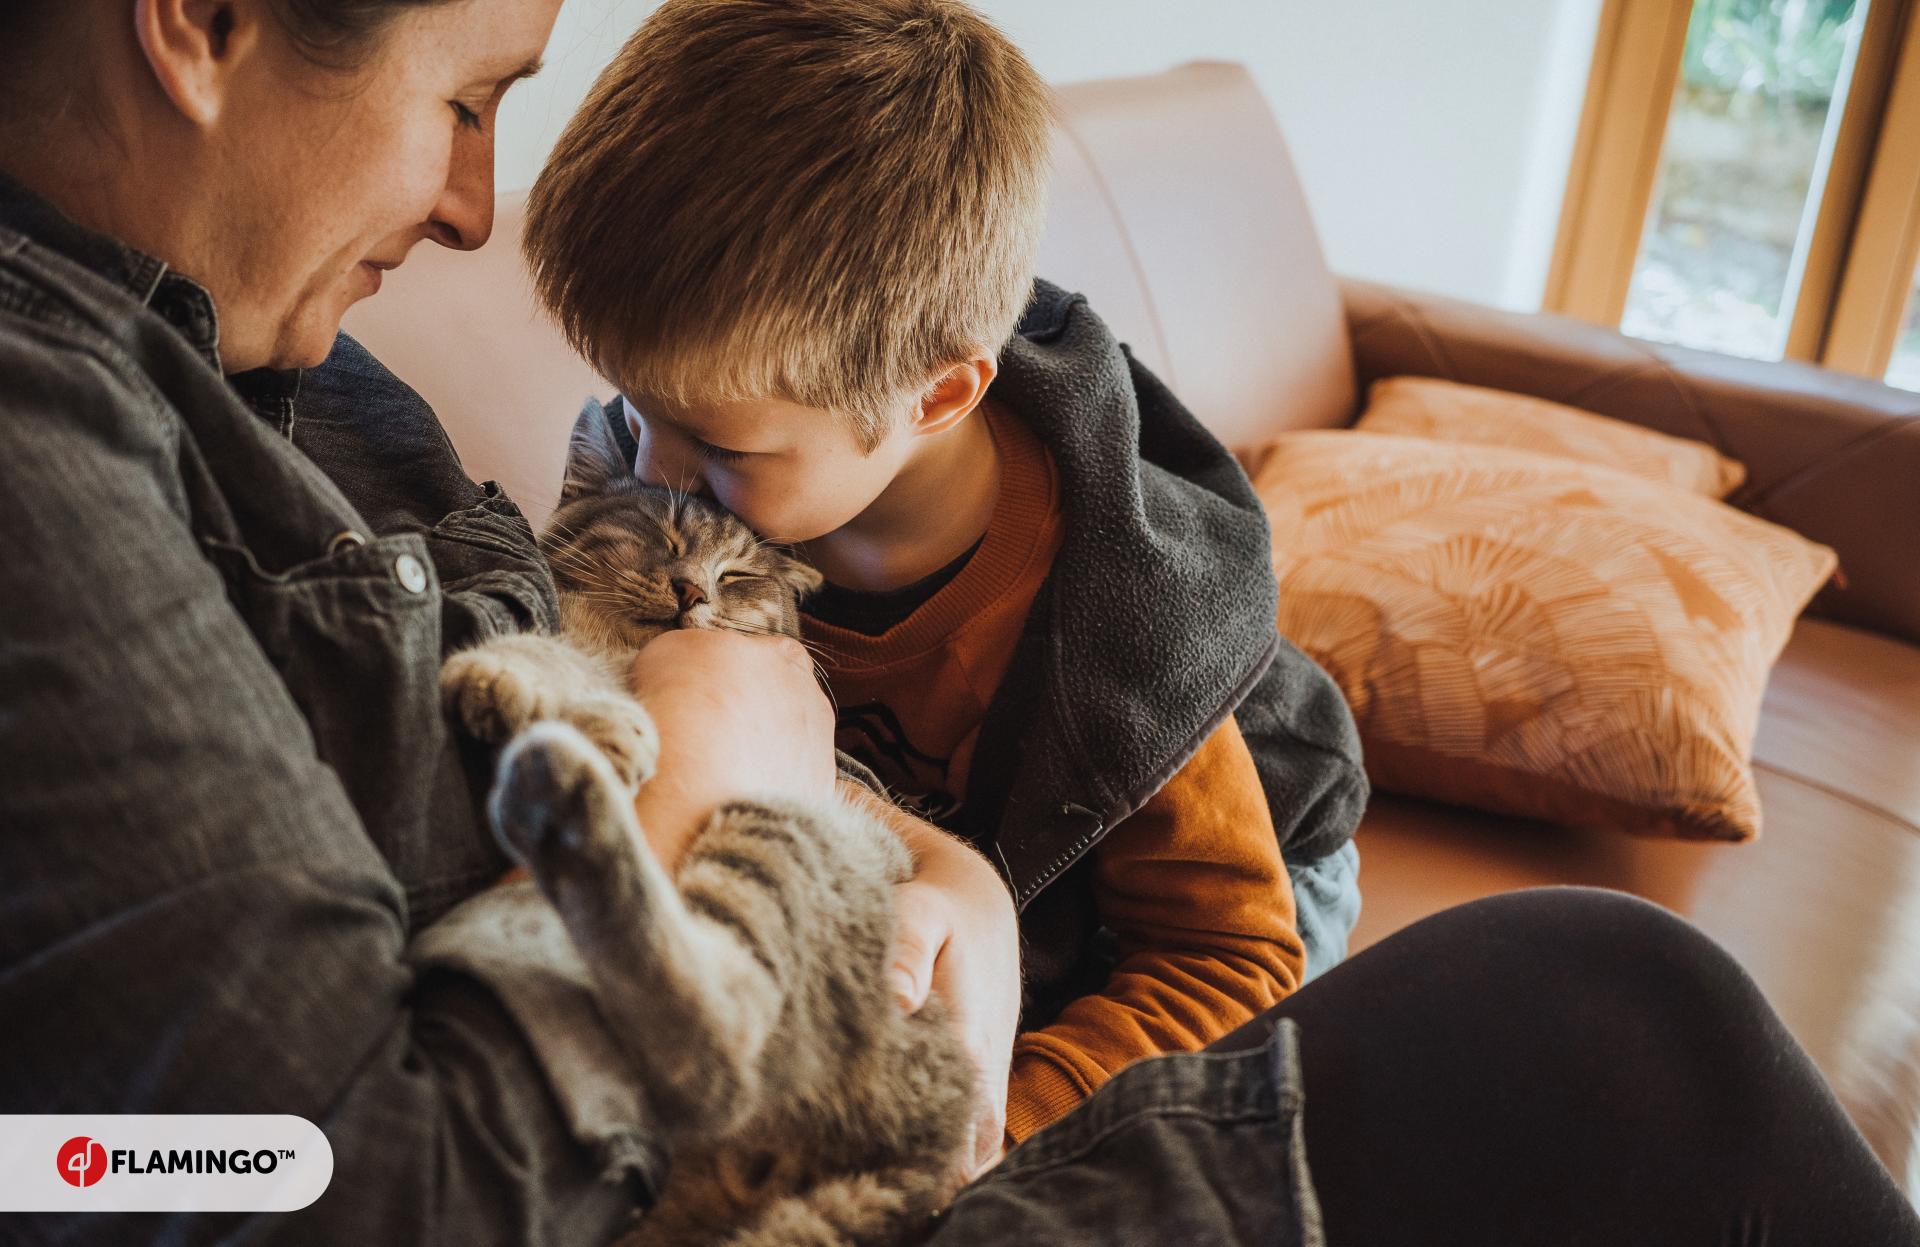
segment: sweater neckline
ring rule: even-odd
[[[958,574],[907,617],[879,635],[866,635],[807,616],[808,629],[832,651],[823,661],[830,669],[875,668],[918,658],[946,643],[1000,598],[1026,581],[1038,582],[1032,563],[1046,556],[1059,516],[1059,489],[1056,469],[1038,438],[1013,414],[990,400],[980,406],[1000,462],[1000,482],[989,525],[976,550]]]

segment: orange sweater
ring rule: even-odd
[[[1254,763],[1235,722],[1229,717],[1152,800],[1106,835],[1092,850],[1095,898],[1102,922],[1117,936],[1121,961],[1101,992],[1072,1002],[1050,1025],[1017,1038],[1009,1093],[1007,1134],[1014,1143],[1062,1116],[1125,1065],[1142,1056],[1201,1047],[1290,993],[1300,982],[1305,953],[1295,929],[1292,893]],[[810,618],[804,620],[840,709],[838,744],[935,817],[949,815],[962,797],[981,722],[1060,543],[1063,524],[1058,476],[1042,445],[1018,420],[989,403],[983,408],[1001,463],[1000,493],[985,538],[960,572],[906,618],[878,636],[866,636]]]

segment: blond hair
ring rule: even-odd
[[[1051,106],[1047,89],[1019,50],[985,19],[956,0],[667,0],[642,25],[599,79],[563,134],[531,193],[525,245],[539,295],[577,349],[616,383],[669,402],[778,398],[847,415],[868,449],[883,434],[886,411],[980,349],[994,354],[1012,332],[1028,297],[1046,197]]]

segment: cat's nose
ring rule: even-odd
[[[672,585],[682,610],[688,610],[708,600],[706,592],[696,583],[683,579],[673,579]]]

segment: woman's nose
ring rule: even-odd
[[[494,149],[492,132],[459,131],[455,137],[449,164],[447,182],[430,216],[430,226],[436,242],[453,249],[469,251],[480,248],[490,237],[494,221]]]

